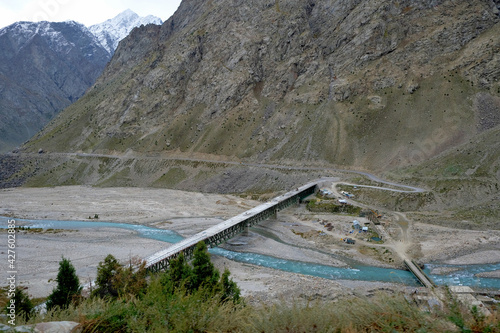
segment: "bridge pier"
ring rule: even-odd
[[[243,227],[243,231],[241,233],[242,236],[247,237],[249,236],[249,230],[250,226],[248,225],[247,225]]]

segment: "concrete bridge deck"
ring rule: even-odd
[[[177,257],[180,253],[184,253],[187,258],[191,257],[198,242],[203,241],[210,247],[215,247],[225,241],[244,231],[249,227],[273,216],[276,216],[277,212],[298,203],[303,199],[316,191],[318,183],[314,182],[302,186],[296,189],[279,196],[266,203],[257,206],[208,229],[183,240],[146,258],[146,268],[150,271],[156,272],[168,268],[170,260]]]

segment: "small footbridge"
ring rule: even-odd
[[[170,260],[174,259],[182,252],[187,258],[191,258],[197,243],[203,241],[210,247],[215,247],[238,234],[248,229],[247,228],[271,217],[276,217],[277,212],[282,210],[290,206],[298,204],[306,197],[316,192],[318,187],[318,182],[313,182],[302,186],[275,198],[270,201],[255,207],[210,228],[194,235],[161,251],[157,252],[146,258],[146,268],[152,272],[157,272],[168,268]]]
[[[430,278],[413,260],[404,259],[404,262],[407,267],[416,277],[422,285],[430,289],[431,289],[437,286],[434,283]]]

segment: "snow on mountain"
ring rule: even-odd
[[[116,49],[120,41],[128,35],[133,28],[143,25],[152,24],[156,24],[160,25],[163,23],[161,19],[152,15],[149,15],[145,17],[141,17],[129,9],[128,9],[115,17],[104,22],[89,27],[90,31],[96,36],[103,47],[112,55]]]
[[[75,46],[75,41],[74,37],[78,35],[80,37],[85,36],[87,42],[92,41],[88,46],[96,47],[100,47],[100,42],[87,27],[74,21],[58,22],[51,22],[44,21],[40,22],[17,22],[0,30],[0,37],[7,35],[10,42],[10,46],[16,54],[22,50],[36,36],[43,38],[46,41],[49,48],[58,53],[63,54],[70,52]]]
[[[0,30],[0,152],[5,152],[28,139],[59,112],[82,96],[95,81],[113,55],[120,40],[127,36],[133,28],[151,23],[162,24],[161,19],[153,16],[141,17],[128,9],[114,18],[89,28],[75,21],[57,22],[17,22]]]
[[[62,22],[44,22],[17,22],[0,30],[0,152],[5,152],[28,139],[59,112],[83,95],[99,76],[111,57],[98,40],[84,25],[72,21]]]

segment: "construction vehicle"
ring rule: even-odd
[[[344,242],[348,244],[355,244],[355,240],[350,238],[346,238],[342,240],[344,241]]]
[[[371,210],[375,217],[377,217],[379,220],[382,216],[383,215],[379,213],[378,210],[374,211],[375,210]]]

